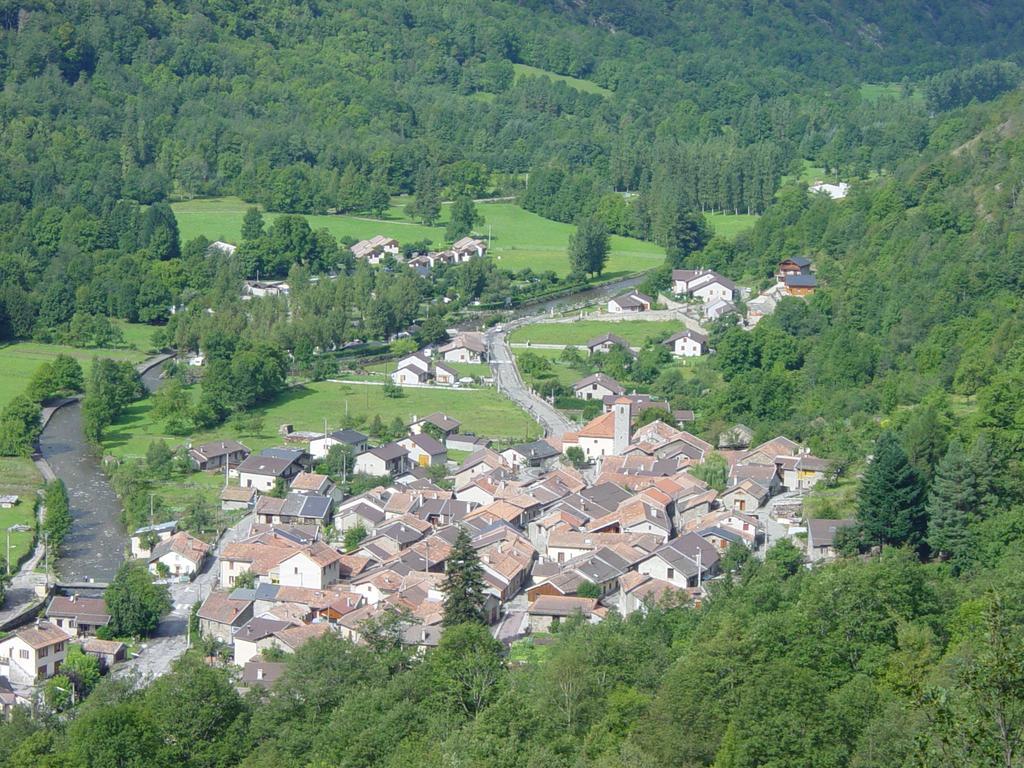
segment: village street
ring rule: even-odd
[[[114,674],[118,677],[135,677],[139,686],[168,672],[172,663],[184,653],[188,646],[188,619],[193,605],[204,600],[216,586],[220,567],[218,558],[226,545],[246,537],[252,524],[252,515],[246,515],[222,535],[202,572],[192,582],[170,585],[170,591],[173,604],[171,613],[162,620],[155,635],[140,647],[141,653],[117,668]]]
[[[576,425],[567,418],[551,404],[529,390],[522,380],[507,341],[508,330],[530,323],[530,318],[503,325],[486,332],[485,337],[491,369],[497,388],[526,411],[541,424],[548,436],[559,437],[566,432],[576,430]]]

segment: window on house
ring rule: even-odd
[[[25,659],[29,659],[30,657],[30,653],[28,650],[22,649],[19,652],[19,654],[20,658]]]
[[[296,576],[299,572],[299,571],[298,567],[294,567],[293,571]]]
[[[674,579],[675,573],[675,569],[670,567],[667,570],[667,579],[672,580],[670,579]]]

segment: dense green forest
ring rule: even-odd
[[[71,341],[105,316],[164,324],[159,341],[208,353],[212,375],[192,419],[207,426],[261,401],[282,386],[289,365],[312,366],[314,347],[387,336],[415,319],[421,303],[452,293],[464,301],[508,295],[526,282],[483,259],[425,280],[353,264],[340,243],[289,215],[267,226],[252,212],[236,259],[211,260],[204,240],[181,244],[168,200],[182,195],[234,194],[284,213],[372,210],[384,193],[428,198],[515,193],[523,206],[560,221],[597,217],[608,230],[657,239],[689,222],[698,248],[670,252],[670,259],[767,286],[781,257],[811,256],[822,286],[809,301],[786,299],[750,333],[723,321],[713,327],[714,362],[693,377],[661,370],[654,345],[616,375],[698,413],[704,435],[740,419],[765,438],[784,431],[834,461],[857,509],[860,523],[841,543],[848,558],[809,571],[792,545],[776,544],[762,561],[730,554],[728,573],[698,608],[661,606],[594,626],[563,623],[556,641],[527,662],[510,660],[478,627],[450,627],[438,649],[414,658],[384,631],[365,649],[329,637],[304,646],[272,689],[240,696],[226,673],[187,655],[173,673],[136,692],[124,681],[104,681],[72,712],[0,724],[0,764],[14,768],[99,766],[384,766],[826,768],[1024,766],[1024,483],[1024,321],[1024,94],[1017,90],[1024,18],[1015,2],[473,2],[240,3],[220,2],[0,3],[0,336]],[[88,381],[98,431],[129,398],[136,380],[112,368]],[[268,299],[243,310],[239,283],[256,267],[291,278],[291,307]],[[795,177],[806,160],[858,180],[843,202],[808,193]],[[697,214],[721,209],[763,213],[750,233],[706,242]],[[523,64],[600,85],[592,91],[524,73]],[[443,333],[444,319],[431,313],[420,330],[428,338]],[[879,97],[865,97],[864,83],[896,83]],[[172,386],[164,407],[179,411]],[[338,280],[307,280],[334,269]]]

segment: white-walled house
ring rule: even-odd
[[[668,337],[665,343],[670,347],[672,354],[678,357],[695,357],[703,355],[707,350],[707,345],[708,337],[701,333],[688,329]]]
[[[460,334],[452,341],[441,347],[439,351],[445,362],[476,363],[486,362],[487,358],[486,344],[481,333],[467,332]]]
[[[706,578],[717,573],[719,554],[715,547],[702,537],[694,533],[685,533],[661,546],[638,566],[638,572],[669,583],[678,588],[691,588],[700,586]]]
[[[401,474],[409,469],[409,452],[395,441],[369,450],[361,454],[356,458],[355,473],[377,476],[382,476],[391,474],[396,475]]]
[[[181,531],[168,539],[157,544],[153,549],[149,557],[149,571],[155,575],[159,575],[161,563],[166,569],[169,575],[175,577],[186,576],[191,579],[202,568],[210,548],[207,543],[185,532]]]
[[[429,372],[407,364],[406,366],[399,368],[390,374],[391,382],[400,386],[416,385],[425,383],[429,377]]]
[[[348,428],[331,432],[325,436],[310,441],[310,455],[315,460],[320,460],[326,457],[332,446],[339,445],[345,445],[351,448],[355,456],[368,449],[368,437],[360,432]]]
[[[672,286],[674,294],[697,298],[707,304],[717,300],[734,301],[736,293],[736,284],[712,270],[704,269],[691,270],[685,269],[675,269],[672,274]]]
[[[272,490],[278,479],[287,482],[301,471],[297,459],[284,458],[259,454],[252,454],[243,461],[238,467],[239,480],[242,487],[251,487],[264,492]]]
[[[313,544],[298,551],[278,565],[279,583],[284,586],[291,586],[321,589],[340,580],[341,553],[320,541]]]
[[[38,620],[33,624],[22,628],[0,642],[0,671],[14,683],[29,684],[52,677],[57,674],[65,658],[68,644],[72,638],[69,634],[51,622]]]
[[[634,291],[611,298],[607,304],[607,311],[612,314],[637,313],[649,311],[653,302],[650,296]]]
[[[620,396],[624,394],[625,390],[623,386],[611,377],[601,373],[595,373],[579,380],[573,384],[574,398],[585,400],[601,400],[610,395]]]

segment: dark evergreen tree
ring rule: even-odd
[[[957,569],[961,569],[971,554],[971,534],[970,527],[977,514],[978,496],[977,482],[969,456],[958,439],[953,439],[936,469],[927,503],[928,523],[928,543],[934,553],[951,560]]]
[[[925,487],[892,431],[884,431],[876,441],[873,458],[864,473],[858,495],[858,523],[868,544],[901,546],[905,544],[917,549],[924,547],[927,520],[924,503]]]
[[[483,608],[485,603],[483,572],[478,555],[466,530],[460,529],[446,563],[447,570],[446,577],[442,584],[442,590],[444,594],[444,610],[443,623],[445,627],[471,622],[480,623],[484,622]]]
[[[260,239],[264,233],[264,219],[258,207],[252,206],[247,209],[243,221],[241,232],[241,237],[242,241],[255,241]]]

